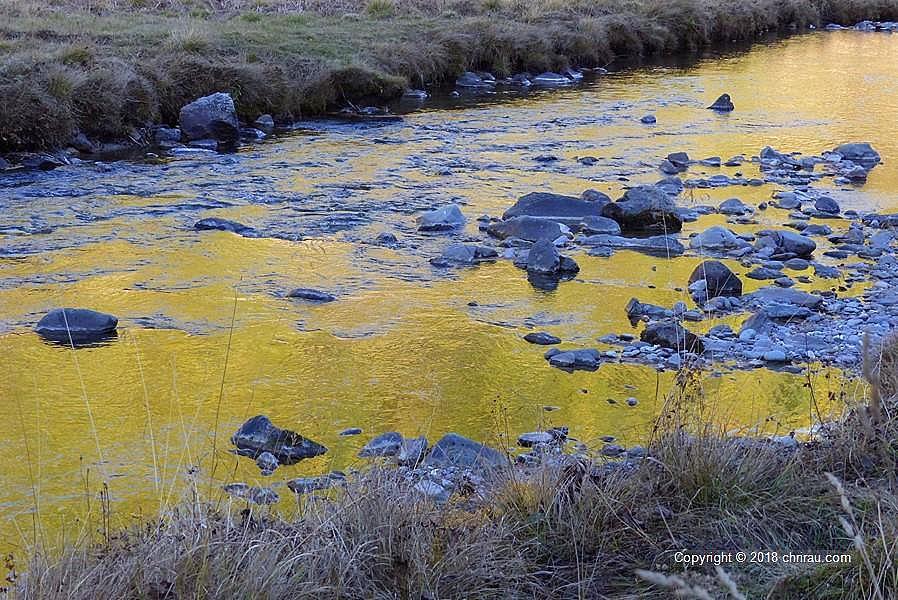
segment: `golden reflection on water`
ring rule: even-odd
[[[175,216],[97,221],[84,226],[98,241],[0,262],[0,277],[24,283],[0,286],[0,318],[16,325],[0,336],[0,387],[9,424],[0,445],[2,549],[31,545],[36,502],[51,541],[77,533],[89,501],[95,511],[98,484],[109,483],[115,525],[124,524],[182,496],[192,466],[209,467],[218,412],[218,477],[259,483],[253,463],[227,454],[229,436],[244,418],[261,413],[330,447],[327,455],[277,471],[272,481],[354,466],[354,455],[370,435],[391,430],[436,439],[450,430],[505,446],[520,432],[551,425],[569,425],[573,436],[595,447],[602,435],[615,435],[625,444],[644,443],[674,376],[634,365],[606,365],[596,372],[567,373],[548,367],[540,349],[520,339],[530,329],[549,331],[565,340],[563,347],[595,347],[605,333],[634,331],[623,310],[630,297],[663,305],[689,299],[681,290],[700,257],[664,259],[623,251],[608,259],[575,254],[582,272],[552,293],[533,289],[522,272],[505,261],[434,277],[424,255],[358,244],[338,233],[303,242],[245,238],[222,232],[192,232]],[[872,59],[894,53],[896,40],[880,35],[822,34],[793,39],[687,69],[650,69],[612,76],[593,87],[451,112],[421,112],[408,120],[424,125],[462,124],[453,142],[478,164],[502,163],[503,169],[460,169],[446,179],[409,164],[409,157],[441,152],[443,141],[397,133],[408,142],[399,146],[328,136],[293,138],[265,147],[252,172],[282,191],[313,194],[323,184],[376,181],[399,174],[404,191],[437,186],[441,195],[465,198],[467,215],[500,214],[520,195],[538,188],[576,194],[590,186],[616,196],[625,184],[659,179],[652,165],[669,152],[685,148],[693,156],[756,154],[763,145],[813,154],[846,141],[871,140],[885,158],[863,190],[836,193],[845,208],[895,207],[897,141],[882,124],[896,122],[898,63]],[[809,425],[815,405],[826,415],[838,413],[840,394],[858,391],[837,370],[814,370],[811,377],[759,370],[710,374],[703,382],[706,414],[728,428],[786,432]],[[42,342],[29,328],[47,309],[62,305],[92,307],[121,317],[120,338],[108,346],[73,350]],[[555,153],[567,160],[588,155],[600,158],[600,169],[535,169],[525,146],[547,137],[559,141]],[[774,187],[699,190],[682,203],[713,204],[735,195],[755,205],[768,199]],[[323,306],[290,301],[280,295],[298,285],[337,291],[340,300]],[[204,213],[251,223],[266,219],[267,205],[238,205]],[[700,108],[724,90],[733,96],[738,110],[727,118]],[[390,201],[398,193],[395,185],[359,193],[362,208]],[[120,207],[144,207],[166,199],[115,194],[104,201]],[[616,102],[627,102],[631,120],[581,119],[611,113]],[[782,224],[786,212],[773,209],[757,214],[762,226]],[[726,221],[716,214],[687,225],[685,235]],[[627,182],[604,176],[615,163],[630,170]],[[650,110],[659,116],[656,128],[640,126],[637,118]],[[738,329],[739,317],[694,325],[699,332],[723,321]],[[358,426],[366,431],[361,437],[339,437],[339,430]],[[565,126],[545,122],[568,114],[582,118]],[[477,133],[476,127],[512,124],[496,133]],[[277,152],[277,167],[266,163],[264,149]],[[513,127],[518,115],[535,123],[534,127]],[[816,282],[805,289],[831,288],[832,282]],[[414,214],[399,217],[410,232]],[[289,170],[281,162],[313,162]],[[295,502],[282,485],[283,505]],[[635,408],[622,401],[631,396],[641,401]],[[214,193],[227,196],[226,181]],[[745,280],[747,291],[762,283]],[[758,172],[745,164],[746,177]],[[759,226],[733,226],[751,232]]]

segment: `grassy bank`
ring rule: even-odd
[[[154,123],[175,123],[181,105],[214,91],[228,91],[235,97],[242,119],[251,121],[264,112],[289,121],[347,102],[395,97],[406,85],[421,86],[450,81],[464,69],[489,70],[497,75],[606,64],[615,57],[696,51],[716,43],[750,40],[767,31],[832,22],[851,24],[863,19],[898,19],[898,0],[750,0],[739,3],[697,0],[308,0],[0,0],[0,152],[64,146],[78,130],[98,140],[140,138],[140,129]]]
[[[350,481],[345,490],[302,502],[299,516],[287,520],[260,509],[216,508],[192,498],[155,523],[111,537],[104,543],[71,545],[61,558],[37,556],[17,582],[21,598],[630,598],[657,597],[726,598],[893,598],[898,585],[898,496],[895,463],[898,422],[894,414],[898,375],[898,346],[894,340],[867,374],[872,382],[869,398],[849,408],[844,420],[810,442],[787,448],[779,443],[721,436],[712,426],[702,426],[702,374],[684,370],[668,396],[646,459],[628,469],[612,468],[600,460],[575,459],[526,471],[509,468],[484,494],[462,490],[441,508],[422,498],[395,471],[373,469]],[[770,559],[685,569],[676,559],[677,550],[695,552],[775,551],[779,554],[840,553],[849,561],[827,564],[791,563]]]

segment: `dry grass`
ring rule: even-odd
[[[898,0],[750,0],[735,4],[709,0],[185,0],[0,0],[0,151],[62,147],[79,131],[103,140],[140,136],[135,130],[160,122],[174,123],[179,107],[203,94],[224,90],[234,94],[242,118],[250,122],[264,112],[286,121],[347,102],[381,102],[398,94],[406,83],[434,85],[450,80],[467,67],[499,74],[607,64],[614,57],[697,51],[713,43],[751,40],[768,31],[834,21],[851,24],[863,18],[879,19],[898,18]]]
[[[869,401],[850,407],[844,420],[794,451],[764,440],[724,437],[697,419],[695,386],[701,375],[684,371],[677,387],[669,395],[647,459],[631,470],[575,458],[526,471],[510,469],[480,495],[457,495],[441,508],[418,496],[397,471],[374,468],[351,479],[344,491],[303,500],[295,517],[284,518],[262,509],[216,508],[193,497],[148,526],[127,531],[101,543],[69,546],[61,556],[36,555],[17,584],[20,598],[305,598],[575,598],[730,597],[887,599],[898,589],[898,499],[894,459],[898,422],[889,415],[892,399],[884,400],[881,420],[871,423]],[[685,549],[694,552],[773,550],[782,553],[845,553],[852,562],[839,564],[741,563],[686,569],[674,560],[674,552]],[[884,390],[898,383],[898,366],[870,354]],[[898,352],[892,339],[881,355]]]

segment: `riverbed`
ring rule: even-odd
[[[581,272],[552,290],[537,289],[509,259],[449,270],[429,263],[454,241],[490,241],[475,220],[482,215],[497,217],[528,192],[547,191],[577,196],[590,187],[617,199],[627,187],[659,181],[658,163],[671,152],[686,151],[692,158],[756,156],[764,146],[815,155],[852,140],[870,142],[884,158],[861,187],[819,182],[846,212],[898,211],[898,141],[891,131],[898,115],[898,63],[898,38],[885,34],[829,32],[798,36],[680,67],[653,66],[615,72],[566,89],[426,101],[400,123],[370,125],[308,120],[297,130],[232,154],[203,153],[159,159],[79,164],[44,173],[15,174],[0,181],[0,387],[8,428],[0,443],[4,549],[32,545],[36,512],[51,539],[77,534],[87,507],[105,481],[115,526],[139,520],[181,496],[192,481],[205,481],[215,451],[218,480],[281,485],[288,478],[363,465],[354,455],[372,436],[389,430],[435,440],[451,430],[498,447],[513,447],[518,433],[562,425],[585,447],[598,448],[606,435],[624,445],[645,444],[677,373],[642,364],[608,363],[593,371],[566,372],[549,366],[541,348],[522,341],[527,332],[545,331],[562,338],[561,348],[603,347],[597,340],[611,334],[640,333],[624,311],[630,298],[669,307],[679,300],[693,306],[685,284],[702,257],[693,252],[673,259],[621,250],[606,258],[571,248]],[[707,368],[701,411],[727,431],[784,435],[839,413],[843,400],[863,390],[850,370],[811,364],[791,372],[775,368],[735,369],[722,360]],[[330,452],[262,478],[252,462],[230,455],[228,439],[241,423],[257,413],[326,445]],[[32,327],[50,308],[84,306],[119,316],[119,336],[109,343],[77,350],[43,342]],[[786,187],[765,185],[687,189],[677,200],[680,206],[716,205],[732,196],[755,208]],[[448,234],[419,232],[415,219],[421,212],[459,203],[468,225]],[[193,229],[194,222],[212,216],[253,226],[259,237]],[[759,177],[758,165],[749,161],[738,167],[691,166],[683,179],[721,174]],[[738,233],[784,225],[787,210],[756,210],[754,223],[726,225]],[[337,299],[320,305],[284,297],[293,287],[324,289]],[[727,221],[723,214],[708,214],[685,224],[681,238]],[[724,91],[732,96],[737,110],[723,115],[704,108]],[[744,314],[689,325],[698,334],[725,323],[737,330]],[[837,284],[812,277],[795,288],[827,291]],[[825,220],[835,232],[848,229],[848,220]],[[745,278],[746,292],[770,284]],[[350,426],[363,429],[361,436],[340,436]],[[281,486],[284,507],[296,502]],[[652,126],[639,121],[649,113],[658,119]],[[749,269],[727,260],[739,275]],[[841,292],[859,294],[863,284]]]

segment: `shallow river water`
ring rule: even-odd
[[[0,396],[6,424],[0,440],[0,538],[3,549],[30,545],[37,512],[50,539],[74,535],[100,484],[107,481],[114,525],[121,525],[181,496],[190,472],[204,478],[216,448],[219,480],[262,481],[253,462],[230,455],[228,438],[244,419],[258,413],[329,446],[327,455],[276,471],[273,481],[357,465],[355,454],[371,435],[392,430],[435,440],[450,430],[498,445],[512,445],[517,433],[551,425],[568,425],[572,436],[595,448],[603,435],[614,435],[624,444],[644,443],[676,374],[638,365],[603,365],[598,371],[568,373],[548,366],[541,348],[520,339],[529,331],[548,331],[564,339],[562,348],[601,347],[595,340],[609,333],[636,332],[623,310],[630,297],[667,306],[689,297],[681,290],[700,256],[665,259],[621,250],[608,259],[572,252],[582,271],[552,292],[537,290],[509,260],[449,271],[428,264],[450,242],[482,236],[474,219],[483,214],[498,216],[527,191],[577,194],[590,187],[618,198],[625,186],[659,180],[658,163],[668,153],[682,149],[695,158],[757,154],[763,146],[815,155],[844,142],[871,141],[884,158],[863,187],[832,192],[845,210],[898,209],[898,135],[898,36],[835,31],[795,37],[733,55],[711,57],[684,68],[655,67],[624,71],[575,88],[481,102],[462,99],[452,109],[423,106],[400,123],[370,128],[324,121],[305,123],[306,130],[230,154],[181,157],[159,163],[89,164],[0,179]],[[813,368],[810,376],[763,369],[732,371],[723,366],[703,382],[709,413],[728,430],[759,428],[781,434],[810,425],[814,397],[821,412],[836,414],[840,395],[856,393],[855,380],[835,369]],[[59,306],[89,307],[119,316],[119,337],[105,346],[75,350],[45,343],[31,329],[44,312]],[[450,203],[461,203],[469,225],[455,234],[420,234],[414,225],[417,213]],[[687,191],[678,202],[712,205],[735,195],[753,206],[769,199],[776,185]],[[214,215],[251,225],[270,238],[193,230],[193,222]],[[283,294],[295,287],[321,288],[338,296],[337,302],[317,305],[288,299]],[[739,168],[692,167],[687,177],[739,172],[757,177],[758,166],[748,163]],[[760,225],[733,226],[742,232],[784,223],[786,210],[759,211]],[[703,108],[725,91],[732,95],[737,111],[723,116]],[[723,215],[708,215],[686,225],[683,236],[725,221]],[[374,243],[378,233],[389,231],[400,240],[393,248]],[[700,332],[724,321],[736,329],[742,317],[690,325]],[[339,437],[348,426],[365,429],[361,436]],[[833,283],[815,280],[804,289],[829,289]],[[658,116],[652,127],[638,121],[647,112]],[[295,504],[292,494],[280,486],[283,504]],[[548,153],[560,159],[552,163],[533,160]],[[575,160],[585,155],[598,159],[590,166]],[[745,279],[749,291],[763,283]],[[729,260],[737,274],[748,270]]]

